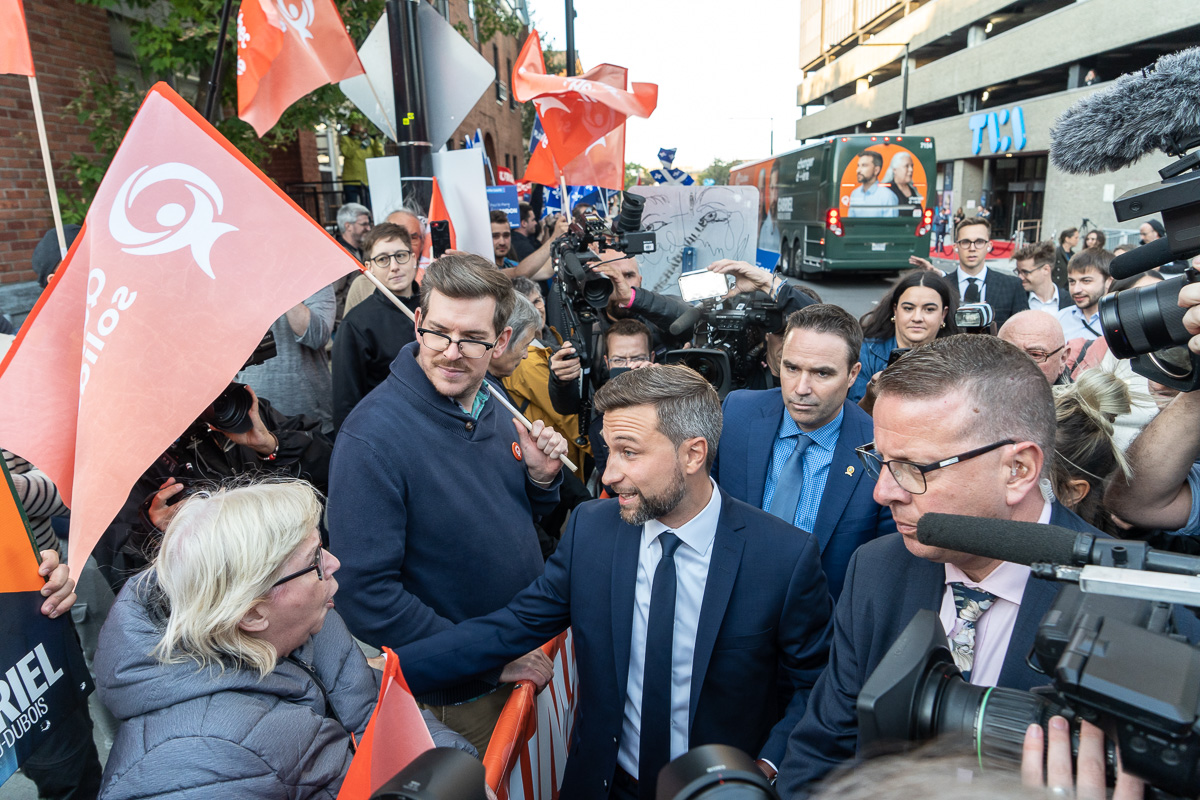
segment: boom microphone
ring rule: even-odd
[[[703,316],[703,309],[698,306],[694,306],[683,312],[669,327],[671,335],[678,336],[693,329]]]
[[[1170,243],[1166,238],[1161,238],[1118,255],[1110,262],[1109,271],[1113,278],[1120,279],[1128,278],[1170,262],[1175,259],[1171,249]]]
[[[1174,156],[1180,144],[1200,135],[1200,47],[1161,57],[1152,67],[1120,77],[1114,85],[1077,103],[1062,114],[1051,129],[1050,157],[1056,167],[1070,173],[1097,174],[1122,168],[1158,149]]]
[[[934,513],[926,513],[918,521],[917,539],[922,544],[994,559],[1027,565],[1038,563],[1075,566],[1093,565],[1189,575],[1200,575],[1200,557],[1151,549],[1145,542],[1119,539],[1072,530],[1054,525]]]

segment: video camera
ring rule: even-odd
[[[1153,785],[1161,796],[1196,797],[1200,792],[1200,651],[1174,634],[1172,600],[1200,606],[1200,558],[1150,549],[1143,543],[1102,538],[1045,525],[926,514],[918,525],[918,541],[952,549],[968,547],[978,555],[1031,564],[1034,577],[1079,583],[1062,588],[1040,624],[1027,665],[1047,676],[1048,686],[1030,692],[968,684],[955,665],[941,621],[932,610],[919,611],[867,681],[858,698],[859,735],[862,748],[879,747],[888,742],[923,740],[947,734],[970,744],[981,765],[1020,762],[1024,734],[1030,723],[1044,725],[1053,714],[1094,723],[1117,743],[1123,768]],[[1111,781],[1116,761],[1110,747],[1108,763]]]
[[[656,233],[640,230],[645,198],[624,191],[621,211],[611,228],[594,212],[586,213],[580,221],[573,222],[566,233],[551,243],[551,253],[559,278],[558,284],[566,302],[576,310],[585,314],[604,309],[613,291],[612,280],[585,265],[601,260],[588,246],[599,243],[600,249],[618,251],[628,256],[656,252]]]
[[[723,301],[708,301],[680,317],[669,328],[674,335],[695,327],[694,347],[669,351],[661,359],[662,363],[685,365],[695,370],[713,385],[722,399],[733,390],[747,387],[752,376],[760,370],[765,348],[765,333],[778,333],[784,326],[783,312],[775,302],[761,292],[736,295]]]

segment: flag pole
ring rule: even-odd
[[[415,315],[391,290],[364,265],[360,265],[359,270],[375,285],[377,290],[415,323]],[[483,385],[493,397],[511,413],[514,418],[523,424],[526,429],[532,433],[532,422],[489,383],[485,380]],[[578,467],[563,453],[558,459],[573,472],[578,471]]]
[[[65,257],[67,248],[51,158],[36,77],[30,74],[28,78],[39,141],[46,175],[48,190],[61,257]]]
[[[212,124],[219,95],[219,83],[223,54],[231,12],[232,0],[225,0],[222,10],[219,31],[219,36],[216,47],[213,64],[208,83],[205,104],[204,118]]]

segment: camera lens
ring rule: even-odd
[[[641,223],[644,204],[644,197],[626,192],[623,195],[622,208],[617,223],[616,229],[617,233],[630,233],[638,231],[641,227]]]
[[[606,306],[614,290],[612,282],[608,277],[601,275],[592,275],[585,282],[582,288],[582,294],[586,303],[597,310],[602,309]]]
[[[237,383],[231,383],[200,416],[202,421],[221,431],[236,433],[243,433],[249,431],[253,424],[250,419],[249,414],[253,401],[245,385]]]
[[[1191,337],[1181,322],[1186,310],[1178,306],[1178,293],[1187,281],[1184,275],[1153,285],[1121,292],[1103,297],[1100,303],[1100,322],[1110,349],[1117,358],[1123,359],[1185,345]],[[1168,365],[1175,363],[1174,367],[1162,367],[1171,375],[1179,371],[1179,364],[1186,363],[1187,374],[1191,372],[1190,360],[1184,351],[1184,361],[1165,353],[1157,353],[1156,363],[1161,359]]]

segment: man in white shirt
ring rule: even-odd
[[[1114,256],[1112,252],[1098,248],[1092,248],[1073,255],[1068,265],[1068,282],[1074,306],[1059,310],[1058,317],[1068,341],[1079,338],[1094,340],[1103,334],[1099,318],[1099,305],[1101,297],[1108,292],[1112,282],[1109,266]]]
[[[856,178],[859,185],[850,193],[848,205],[847,217],[898,217],[898,199],[892,191],[878,182],[878,178],[883,166],[883,157],[879,152],[868,150],[860,154],[857,161]]]
[[[1040,242],[1020,248],[1014,255],[1016,264],[1014,272],[1020,280],[1028,298],[1028,306],[1030,310],[1045,311],[1055,316],[1060,309],[1073,305],[1070,296],[1066,291],[1061,291],[1054,282],[1052,272],[1056,256],[1054,245],[1050,242]]]

